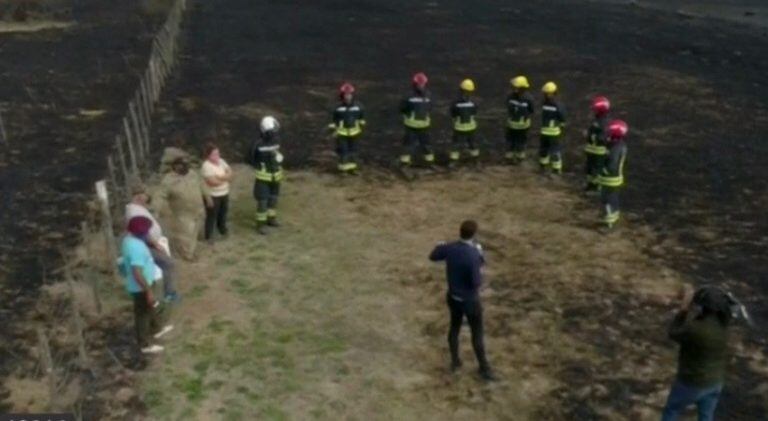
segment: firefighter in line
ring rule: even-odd
[[[429,129],[431,124],[431,100],[426,88],[428,81],[427,77],[424,73],[420,72],[414,75],[412,79],[413,93],[401,101],[400,110],[405,128],[404,141],[403,140],[405,152],[400,156],[400,164],[406,167],[412,165],[413,155],[416,150],[419,150],[422,154],[424,162],[429,166],[433,166],[435,159],[435,155],[431,148],[430,143]]]
[[[542,121],[539,154],[539,163],[542,170],[545,171],[550,168],[553,174],[562,174],[562,152],[561,138],[563,127],[566,125],[564,108],[560,102],[556,100],[558,89],[556,83],[549,81],[541,88],[544,95],[544,101],[542,105]]]
[[[610,103],[607,97],[601,96],[597,96],[592,101],[591,108],[594,114],[594,118],[590,126],[587,131],[585,148],[586,158],[586,181],[585,192],[593,192],[599,189],[598,179],[604,165],[605,159],[607,153],[606,142],[606,129],[609,119]]]
[[[452,149],[449,154],[449,163],[452,167],[461,159],[461,149],[466,146],[469,157],[476,162],[480,154],[475,134],[477,127],[476,119],[477,107],[470,97],[475,90],[475,83],[470,79],[464,79],[460,85],[460,94],[458,99],[451,104],[450,112],[453,122],[453,142]]]
[[[251,149],[251,164],[256,168],[253,194],[258,203],[256,218],[257,222],[257,232],[262,235],[268,235],[267,226],[278,227],[277,214],[277,203],[280,191],[280,186],[284,176],[282,168],[283,156],[280,152],[280,144],[277,136],[280,126],[278,121],[273,116],[265,116],[260,123],[260,139],[256,140]]]
[[[603,221],[610,230],[620,219],[619,193],[624,183],[624,178],[623,174],[627,151],[625,140],[628,130],[628,126],[623,120],[613,120],[608,124],[607,133],[607,150],[606,161],[598,180],[601,192],[601,199],[604,209]]]
[[[333,122],[328,127],[334,131],[334,136],[336,139],[336,149],[339,159],[338,170],[343,174],[356,174],[358,170],[357,153],[357,143],[362,133],[365,122],[362,104],[356,101],[354,97],[355,89],[353,85],[349,83],[343,83],[339,89],[339,95],[340,103],[334,110],[332,117]]]
[[[522,162],[526,157],[526,152],[527,136],[531,123],[531,117],[534,112],[534,104],[533,97],[527,92],[530,85],[526,77],[521,75],[511,79],[512,92],[507,96],[507,104],[508,114],[507,127],[505,133],[508,146],[508,150],[505,155],[506,161],[516,164]]]

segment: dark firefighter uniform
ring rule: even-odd
[[[562,133],[562,129],[565,124],[565,112],[563,106],[553,98],[546,97],[542,106],[542,122],[539,155],[539,160],[540,166],[545,170],[548,166],[554,172],[558,174],[562,173],[561,137]]]
[[[477,127],[476,119],[477,105],[466,96],[463,95],[452,104],[450,111],[453,122],[453,147],[449,155],[450,160],[454,162],[459,160],[461,155],[461,148],[466,146],[469,156],[474,159],[479,157],[480,151],[477,145],[475,135]]]
[[[608,122],[608,116],[604,115],[595,118],[588,129],[585,148],[586,158],[586,168],[585,168],[587,183],[586,190],[596,190],[599,186],[598,180],[604,166],[607,153],[606,138],[606,129]]]
[[[406,165],[412,164],[412,156],[417,150],[422,153],[424,161],[429,164],[434,163],[435,157],[430,145],[429,130],[431,123],[431,101],[427,92],[415,90],[412,95],[402,100],[400,108],[405,128],[404,141],[404,152],[400,157],[401,164]]]
[[[508,146],[508,151],[505,155],[505,159],[521,161],[526,158],[526,152],[527,134],[531,124],[531,117],[534,112],[534,104],[532,96],[526,92],[513,92],[508,96],[507,101],[508,116],[506,132],[506,139]]]
[[[344,173],[354,172],[358,169],[357,154],[357,142],[362,133],[365,123],[363,107],[360,103],[353,101],[348,104],[343,101],[335,108],[332,116],[333,122],[328,126],[334,130],[334,134],[337,142],[336,149],[339,159],[338,169]]]
[[[285,178],[281,163],[283,158],[281,152],[276,132],[269,131],[261,134],[261,138],[253,144],[251,155],[251,162],[255,169],[255,180],[253,194],[258,203],[256,219],[260,232],[264,225],[277,226],[277,204],[281,181]]]
[[[627,154],[627,147],[624,139],[617,139],[608,143],[607,149],[606,161],[601,174],[598,178],[598,182],[600,186],[602,203],[604,207],[604,212],[603,220],[609,228],[613,227],[618,221],[620,217],[620,212],[619,193],[624,184],[624,167]]]

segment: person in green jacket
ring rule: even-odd
[[[677,374],[662,415],[662,421],[674,421],[687,406],[695,404],[697,408],[699,421],[713,421],[715,411],[723,386],[728,359],[728,327],[732,317],[730,296],[720,288],[708,286],[700,288],[695,293],[689,286],[682,294],[681,306],[669,328],[669,337],[680,344],[679,352]]]

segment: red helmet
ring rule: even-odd
[[[608,134],[609,140],[619,140],[624,138],[627,134],[629,129],[627,124],[622,120],[612,120],[608,126]]]
[[[607,97],[602,96],[598,96],[593,98],[592,102],[591,107],[593,111],[596,115],[603,115],[607,114],[610,109],[610,102]]]
[[[425,73],[421,72],[417,72],[419,73],[414,74],[412,80],[412,81],[414,85],[423,87],[424,86],[428,83],[428,79]]]
[[[348,94],[352,94],[355,92],[355,88],[351,83],[345,82],[340,86],[339,90],[339,94],[342,95]]]

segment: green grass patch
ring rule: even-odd
[[[208,285],[202,284],[204,285],[197,285],[193,287],[190,291],[185,294],[185,298],[198,298],[204,295],[205,292],[209,289]]]

